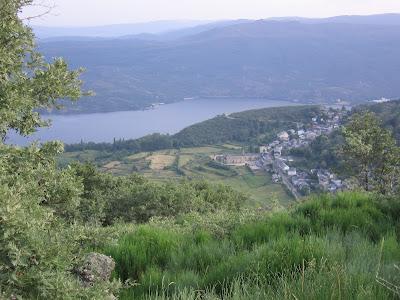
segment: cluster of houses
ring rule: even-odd
[[[328,134],[339,127],[344,112],[337,110],[326,110],[323,117],[319,116],[313,117],[307,127],[300,123],[296,124],[297,129],[292,129],[278,133],[276,140],[266,145],[260,145],[258,154],[244,153],[241,155],[216,155],[213,159],[225,165],[234,166],[247,166],[253,170],[258,170],[263,169],[272,173],[272,177],[275,182],[282,182],[295,196],[306,195],[312,190],[320,189],[329,192],[334,192],[344,189],[344,183],[328,170],[300,170],[295,168],[296,163],[293,158],[287,155],[291,149],[302,147],[308,145],[319,136],[323,134]]]
[[[329,170],[325,170],[321,169],[323,170],[311,170],[311,173],[316,174],[318,179],[318,183],[321,188],[326,191],[335,192],[338,190],[342,190],[344,187],[342,180],[338,179],[336,175],[335,174],[328,171]]]
[[[273,180],[277,182],[281,181],[286,184],[290,190],[295,190],[301,194],[307,194],[312,190],[319,189],[331,192],[335,192],[344,188],[342,181],[334,174],[327,170],[298,170],[292,166],[296,164],[290,156],[283,155],[289,153],[291,149],[302,147],[308,145],[319,136],[323,134],[328,134],[339,127],[344,112],[337,110],[327,110],[323,117],[319,116],[313,117],[311,121],[311,125],[306,129],[303,124],[297,124],[297,130],[293,129],[281,132],[277,134],[277,139],[269,144],[260,147],[261,160],[263,161],[265,167],[271,166],[270,170],[273,174]]]

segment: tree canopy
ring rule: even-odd
[[[47,62],[37,50],[32,29],[24,24],[19,15],[24,7],[32,4],[33,0],[1,0],[0,5],[0,140],[4,142],[8,131],[12,129],[23,135],[31,134],[36,128],[48,125],[40,116],[36,109],[51,109],[59,106],[57,102],[60,99],[69,99],[76,100],[83,94],[79,77],[82,70],[70,71],[64,59],[56,58],[51,62]]]
[[[63,59],[56,59],[50,63],[45,60],[36,49],[32,31],[18,16],[24,7],[32,4],[31,0],[0,0],[0,7],[0,298],[5,299],[67,299],[103,299],[113,291],[112,287],[107,285],[85,289],[70,271],[79,258],[84,243],[82,239],[83,229],[73,225],[83,188],[82,182],[72,169],[58,170],[55,163],[55,156],[62,151],[62,144],[55,142],[45,144],[40,147],[35,144],[25,148],[14,147],[4,144],[9,130],[14,130],[23,135],[28,135],[48,123],[42,119],[36,109],[58,107],[57,100],[63,98],[78,99],[82,94],[79,76],[81,70],[70,71]]]
[[[396,141],[389,130],[382,127],[381,123],[373,113],[368,112],[354,114],[347,125],[343,129],[343,134],[345,139],[345,143],[342,148],[345,159],[348,163],[348,166],[357,172],[360,185],[367,191],[373,190],[383,194],[389,194],[394,192],[397,185],[400,162],[400,153],[399,149],[396,145]]]

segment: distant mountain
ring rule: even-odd
[[[183,29],[170,31],[158,34],[149,35],[146,39],[149,39],[161,41],[168,41],[175,40],[208,31],[214,29],[221,28],[233,25],[250,23],[255,21],[244,19],[240,19],[241,20],[218,21],[192,27],[185,28]],[[133,36],[137,38],[140,36]]]
[[[234,20],[210,22],[204,21],[198,21],[178,23],[171,22],[170,25],[167,21],[157,22],[157,26],[160,25],[160,28],[156,27],[154,23],[150,23],[126,25],[119,25],[121,28],[114,28],[115,25],[100,27],[78,28],[35,28],[35,32],[42,42],[57,41],[88,41],[106,39],[137,39],[159,41],[167,41],[176,40],[188,36],[193,35],[213,29],[233,25],[254,22],[251,20],[241,19],[243,20]],[[196,24],[202,22],[200,26]],[[179,26],[177,30],[175,25]],[[76,36],[72,34],[76,32]]]
[[[241,97],[322,102],[330,102],[339,98],[355,102],[381,98],[397,98],[400,94],[400,62],[398,54],[400,47],[400,26],[376,24],[354,24],[359,17],[355,17],[354,23],[334,22],[311,23],[294,21],[247,21],[225,26],[217,26],[212,29],[174,39],[159,40],[155,39],[134,37],[123,39],[84,41],[62,41],[41,43],[41,48],[48,57],[63,56],[74,66],[83,66],[88,69],[84,77],[87,87],[96,91],[97,96],[80,102],[72,107],[69,111],[88,112],[140,109],[156,102],[172,102],[182,100],[186,97]],[[376,16],[369,19],[381,19]]]
[[[206,24],[211,22],[209,21],[155,21],[151,22],[128,24],[122,24],[88,27],[52,27],[34,26],[33,28],[35,33],[38,38],[43,39],[58,37],[104,37],[115,37],[145,33],[152,34],[157,34],[161,33]]]
[[[101,26],[85,27],[52,27],[34,26],[34,31],[38,38],[43,39],[56,38],[60,40],[64,37],[82,40],[83,37],[106,38],[124,37],[125,38],[132,37],[136,38],[136,35],[143,35],[142,37],[147,39],[162,40],[170,40],[196,34],[216,28],[243,23],[249,23],[255,20],[242,19],[242,20],[210,21],[168,21],[170,20],[128,24],[121,24]],[[400,25],[400,14],[382,14],[378,15],[358,16],[340,16],[328,18],[311,18],[293,17],[271,18],[265,19],[265,21],[280,21],[285,22],[294,21],[311,24],[330,23],[337,23],[373,25]]]
[[[299,18],[295,18],[295,20],[300,22],[307,23],[315,24],[322,23],[344,23],[348,24],[381,25],[389,25],[400,26],[400,14],[381,14],[377,15],[357,16],[348,15],[346,16],[339,16],[327,18],[315,19]]]

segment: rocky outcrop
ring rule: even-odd
[[[115,267],[115,261],[110,257],[102,254],[96,253],[88,253],[81,264],[75,268],[75,272],[79,277],[83,285],[87,287],[91,286],[95,283],[103,281],[107,281],[111,278],[111,274]]]

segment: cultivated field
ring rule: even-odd
[[[270,174],[263,171],[253,172],[246,167],[235,167],[219,168],[210,163],[212,161],[211,157],[216,154],[229,153],[242,153],[242,148],[238,145],[225,144],[227,145],[203,147],[165,150],[154,152],[146,152],[130,155],[123,158],[118,163],[115,161],[108,162],[102,165],[102,170],[118,175],[124,175],[132,173],[138,173],[153,180],[160,181],[202,179],[215,183],[225,184],[248,195],[250,199],[249,205],[263,208],[278,207],[285,207],[293,203],[293,199],[281,184],[276,184],[272,182]]]
[[[152,155],[145,158],[146,160],[150,161],[150,169],[153,170],[163,170],[168,167],[171,167],[175,160],[176,160],[176,156],[164,154],[154,154],[156,155]]]
[[[163,182],[172,180],[197,179],[202,179],[215,183],[225,184],[248,195],[250,200],[249,205],[263,208],[276,207],[285,207],[293,203],[293,198],[281,184],[276,184],[272,182],[271,175],[263,171],[253,172],[246,167],[225,167],[221,168],[212,164],[212,157],[217,154],[238,154],[242,152],[242,148],[240,145],[228,144],[223,145],[191,148],[173,149],[151,152],[143,152],[134,154],[128,153],[109,153],[97,151],[86,151],[66,153],[60,158],[59,163],[65,165],[75,160],[83,162],[92,162],[98,165],[102,171],[114,174],[118,176],[136,173],[141,174],[150,179]]]

